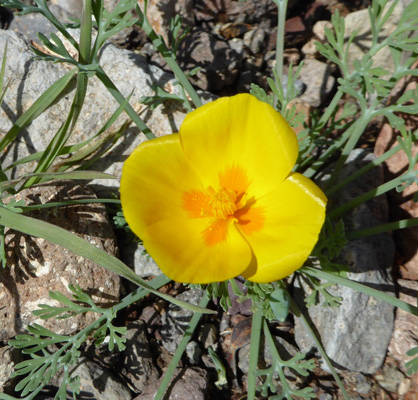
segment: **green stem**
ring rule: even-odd
[[[169,385],[176,368],[178,365],[187,345],[191,338],[202,315],[201,313],[195,313],[191,319],[180,343],[168,367],[160,384],[157,392],[154,397],[154,400],[162,400]],[[205,292],[198,306],[205,308],[209,302],[209,298]]]
[[[122,261],[90,243],[86,240],[62,228],[38,219],[32,218],[9,210],[5,207],[0,207],[0,225],[6,226],[31,236],[39,237],[56,244],[60,245],[81,257],[88,259],[114,273],[120,275],[152,293],[183,308],[196,312],[208,313],[213,314],[213,310],[205,310],[185,302],[180,301],[164,293],[153,290],[146,281],[140,277]]]
[[[276,51],[275,55],[276,63],[276,69],[277,75],[281,82],[283,82],[282,77],[283,79],[283,62],[284,44],[285,26],[287,6],[287,0],[276,0],[275,2],[278,7],[278,26],[276,40]]]
[[[253,313],[252,321],[251,334],[250,344],[249,365],[249,369],[247,383],[247,400],[255,400],[256,388],[256,379],[257,377],[256,372],[258,364],[259,349],[263,317],[261,312],[258,310]]]
[[[299,271],[311,276],[312,276],[318,279],[321,279],[350,288],[353,290],[363,293],[375,298],[379,299],[383,301],[407,312],[413,315],[418,316],[418,307],[413,306],[393,296],[351,280],[335,275],[313,267],[304,267]]]
[[[416,217],[414,218],[404,219],[389,223],[384,224],[370,228],[354,231],[346,234],[346,240],[352,240],[359,239],[364,237],[381,233],[386,232],[390,232],[394,230],[407,228],[415,226],[418,226],[418,218]]]
[[[73,70],[69,71],[52,85],[41,95],[37,99],[27,111],[19,117],[12,127],[3,138],[0,143],[0,151],[2,151],[15,139],[19,132],[25,128],[28,125],[51,105],[65,89],[67,89],[71,81],[79,70],[75,67]]]
[[[120,105],[124,104],[126,101],[125,97],[123,96],[100,65],[96,71],[96,75]],[[155,136],[143,120],[139,116],[133,108],[128,102],[125,107],[125,111],[137,126],[143,133],[148,139],[152,139],[156,137]]]
[[[54,202],[42,204],[33,205],[18,207],[24,212],[29,212],[29,211],[42,209],[54,207],[63,207],[71,205],[83,204],[98,203],[103,203],[120,204],[120,199],[80,199],[78,200],[73,200],[58,202]]]
[[[75,335],[75,336],[69,337],[68,341],[53,355],[58,358],[62,354],[72,347],[76,346],[78,347],[92,332],[96,330],[114,316],[117,312],[138,301],[150,293],[142,288],[138,288],[127,296],[120,302],[111,308],[102,311],[103,313],[98,319]],[[170,282],[170,279],[162,274],[149,282],[149,285],[156,290]],[[43,387],[50,382],[44,382],[33,392],[25,398],[26,400],[34,399]],[[16,398],[9,396],[0,394],[0,399],[5,400],[17,400]]]
[[[282,385],[282,393],[290,393],[291,389],[289,385],[283,370],[285,366],[283,361],[280,356],[273,338],[269,329],[268,324],[266,320],[263,321],[263,332],[267,341],[270,351],[272,358],[280,363],[281,368],[276,368]]]
[[[330,119],[343,95],[342,91],[338,90],[331,102],[318,122],[314,128],[319,130],[323,128]],[[307,173],[310,176],[314,175],[317,171],[318,168],[312,168],[314,169],[308,168],[304,173],[305,177]],[[307,153],[308,154],[316,147],[316,143],[312,143]],[[306,167],[307,163],[301,162],[300,167]],[[323,162],[319,163],[322,167]],[[335,148],[336,151],[339,147]],[[341,147],[342,145],[344,142],[342,142]]]
[[[331,211],[328,215],[330,219],[338,217],[342,214],[353,209],[363,203],[373,198],[383,194],[395,188],[403,183],[409,177],[415,176],[416,171],[411,171],[381,185],[378,187],[360,195],[350,201],[335,209]]]
[[[311,178],[323,167],[325,162],[333,155],[335,151],[339,150],[349,139],[351,134],[351,130],[347,130],[344,134],[337,139],[333,141],[325,151],[321,154],[320,158],[315,161],[310,167],[303,172],[306,177]]]
[[[326,195],[329,196],[336,192],[349,183],[363,175],[376,166],[381,164],[402,149],[402,145],[398,145],[393,148],[383,154],[383,155],[372,161],[368,164],[334,185],[325,191]],[[412,134],[412,140],[414,141],[418,140],[418,130]]]
[[[345,400],[350,400],[350,399],[344,387],[344,386],[323,347],[321,342],[317,336],[304,315],[299,308],[296,303],[291,296],[290,293],[288,293],[290,301],[290,308],[294,315],[298,317],[301,323],[308,334],[314,342],[320,353],[323,359],[327,365],[339,387],[343,395]]]
[[[350,130],[350,137],[347,142],[334,168],[330,178],[327,184],[327,188],[331,187],[331,186],[337,179],[348,157],[351,152],[355,147],[364,131],[370,119],[364,115],[357,120]]]
[[[146,8],[143,13],[138,5],[136,8],[138,15],[140,15],[140,21],[136,23],[143,29],[149,38],[152,42],[154,47],[158,50],[174,74],[179,83],[182,85],[190,97],[196,108],[201,106],[202,102],[200,98],[183,71],[178,65],[164,41],[154,30],[148,20],[146,14]]]

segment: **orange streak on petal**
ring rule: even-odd
[[[251,235],[252,233],[260,231],[264,227],[265,216],[262,207],[248,207],[248,206],[236,211],[234,215],[238,220],[238,224],[242,232],[247,235]]]
[[[221,242],[226,240],[228,231],[228,225],[231,223],[230,219],[215,219],[209,227],[202,232],[204,239],[205,243],[209,246],[213,246]]]
[[[191,192],[185,192],[183,196],[183,207],[189,214],[191,218],[198,218],[209,217],[213,215],[212,208],[210,205],[211,197],[200,191],[195,190]]]
[[[250,181],[244,169],[239,166],[235,165],[225,169],[225,171],[219,174],[219,178],[220,186],[224,188],[232,189],[238,194],[246,192],[250,184]]]

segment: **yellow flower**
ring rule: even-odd
[[[298,155],[298,143],[296,135],[280,114],[267,104],[247,94],[222,98],[201,107],[187,115],[178,133],[148,141],[138,146],[124,164],[120,188],[122,207],[127,221],[134,233],[142,239],[145,247],[166,275],[175,281],[193,283],[205,283],[221,281],[241,275],[254,282],[270,282],[284,278],[302,266],[314,247],[325,218],[326,196],[312,181],[300,174],[291,172]]]

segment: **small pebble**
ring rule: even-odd
[[[190,363],[193,365],[198,364],[201,358],[201,350],[198,344],[194,341],[190,341],[187,345],[186,348],[186,354],[188,358]]]

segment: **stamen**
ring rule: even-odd
[[[235,191],[228,188],[223,188],[214,194],[209,204],[212,208],[213,215],[220,219],[227,219],[234,215],[235,211],[236,211],[244,206],[246,201],[246,194],[241,195],[237,202],[237,194]],[[209,192],[212,194],[210,189],[214,189],[209,187]]]

